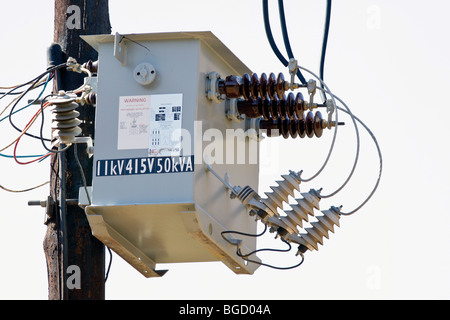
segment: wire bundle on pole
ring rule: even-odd
[[[61,141],[60,137],[61,133],[65,133],[71,130],[70,136],[75,136],[81,133],[81,130],[75,129],[71,129],[80,124],[79,120],[75,119],[79,113],[74,110],[78,107],[78,102],[88,102],[93,100],[92,94],[89,95],[89,81],[92,76],[91,72],[85,67],[80,65],[70,57],[67,62],[49,68],[44,72],[30,81],[18,85],[5,87],[0,87],[0,90],[7,90],[4,92],[0,92],[0,101],[8,96],[16,96],[0,112],[0,117],[10,108],[9,114],[0,119],[0,123],[8,119],[12,128],[19,132],[18,136],[6,145],[0,148],[0,157],[12,159],[19,165],[27,165],[41,161],[45,159],[53,153],[60,153],[65,151],[69,148],[71,144],[63,148],[56,149],[57,140],[43,137],[44,119],[44,111],[54,105],[53,112],[55,116],[57,138]],[[58,105],[61,101],[61,96],[53,93],[41,99],[49,83],[55,76],[55,72],[63,68],[67,68],[73,71],[86,73],[88,76],[88,81],[81,86],[71,92],[70,110],[66,110],[67,104]],[[24,136],[39,140],[46,151],[43,155],[17,155],[18,145]],[[14,123],[13,116],[33,105],[39,105],[39,108],[27,123],[22,130]],[[37,97],[29,101],[26,106],[17,109],[19,104],[23,98],[34,90],[42,87],[42,89]],[[40,134],[36,135],[29,133],[30,129],[39,117],[41,117]],[[0,185],[0,189],[10,192],[26,192],[47,184],[47,182],[38,186],[21,190],[13,190]],[[3,154],[2,152],[13,146],[14,146],[12,155]],[[33,158],[32,160],[22,161],[23,158]],[[68,142],[66,138],[62,138],[64,143]],[[51,147],[47,146],[48,142],[52,143]],[[81,97],[76,96],[81,93]]]

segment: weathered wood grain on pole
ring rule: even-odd
[[[50,193],[55,205],[52,216],[47,219],[47,231],[44,241],[44,250],[47,260],[49,291],[49,300],[65,299],[74,300],[101,300],[105,298],[105,252],[103,244],[93,236],[84,212],[80,207],[62,202],[57,199],[78,199],[79,188],[83,186],[80,170],[75,160],[73,146],[60,157],[53,154],[51,162],[51,184]],[[108,0],[55,0],[55,12],[54,41],[62,48],[62,58],[65,62],[69,56],[75,58],[80,64],[97,58],[97,52],[81,39],[79,35],[106,34],[111,33]],[[54,91],[63,90],[68,91],[78,88],[83,82],[84,75],[62,70],[57,74],[58,80],[54,82]],[[95,112],[93,107],[79,107],[82,135],[94,137],[94,122]],[[79,158],[86,176],[87,184],[91,186],[92,176],[92,160],[86,155],[86,145],[80,144],[77,149]],[[64,234],[61,227],[59,216],[63,218],[65,223]],[[65,169],[60,173],[61,164]],[[61,193],[62,186],[65,192]]]

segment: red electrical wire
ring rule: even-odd
[[[17,147],[20,140],[22,136],[20,136],[17,140],[15,144],[14,150],[14,154],[13,154],[15,162],[21,165],[25,165],[30,164],[45,158],[49,156],[52,153],[47,153],[47,154],[30,161],[26,162],[21,162],[17,159],[16,154]],[[25,127],[24,132],[26,132],[41,112],[41,109],[39,109],[36,113],[31,119]],[[48,102],[43,105],[43,108],[47,107],[50,103]]]

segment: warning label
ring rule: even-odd
[[[118,150],[129,149],[144,149],[148,148],[148,141],[150,121],[151,96],[126,96],[120,97],[119,104],[118,142]]]
[[[147,149],[149,157],[179,156],[181,151],[179,141],[173,134],[180,131],[182,122],[182,94],[159,94],[157,95],[133,96],[121,96],[119,99],[118,150],[135,149]]]

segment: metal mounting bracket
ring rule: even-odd
[[[114,44],[114,56],[124,67],[126,64],[126,45],[124,41],[123,42],[124,38],[125,37],[117,32],[115,33]]]
[[[86,143],[87,145],[87,149],[86,151],[90,158],[93,156],[94,152],[93,141],[91,137],[76,137],[73,143]]]

